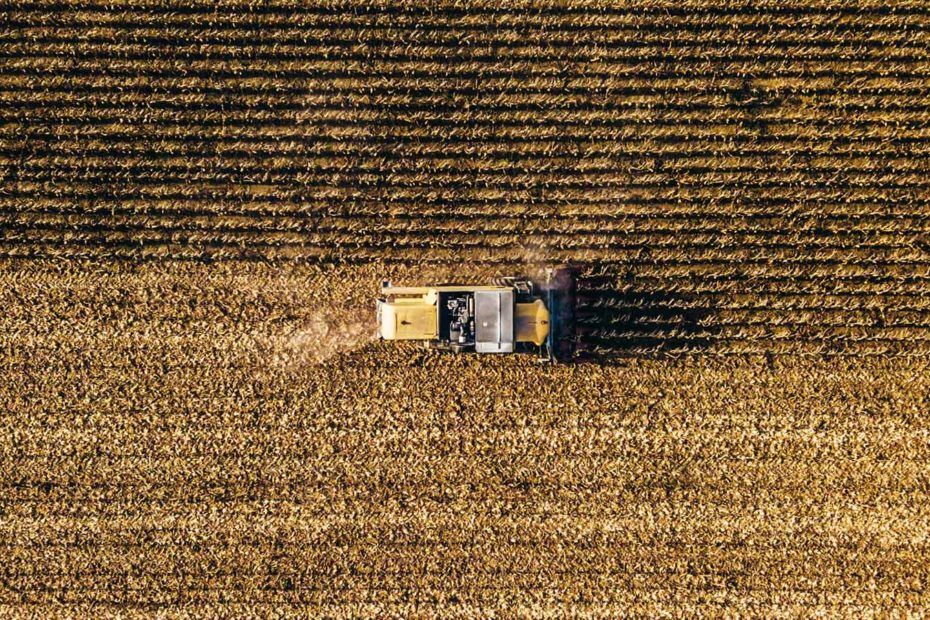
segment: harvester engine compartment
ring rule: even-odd
[[[438,297],[439,313],[439,340],[450,346],[463,350],[475,346],[474,293],[439,293]]]

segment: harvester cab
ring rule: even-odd
[[[546,269],[542,278],[514,277],[496,278],[489,286],[466,286],[452,285],[413,287],[395,287],[385,280],[377,304],[378,334],[383,340],[411,340],[423,342],[424,347],[455,352],[504,353],[535,349],[549,361],[567,361],[573,357],[575,346],[575,270],[568,266]]]

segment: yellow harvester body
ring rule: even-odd
[[[477,292],[498,293],[509,293],[512,289],[506,287],[479,286],[475,287],[392,287],[389,291],[391,298],[380,304],[380,336],[386,340],[412,340],[431,341],[439,336],[439,315],[437,304],[441,293],[472,293]],[[513,331],[514,341],[530,343],[540,346],[545,342],[549,332],[549,313],[542,300],[536,299],[526,303],[514,303],[513,308]]]
[[[493,278],[491,286],[438,285],[434,286],[398,287],[384,280],[377,302],[378,333],[383,340],[419,341],[427,348],[461,353],[471,351],[480,354],[539,350],[540,355],[551,361],[567,361],[573,359],[575,348],[575,268],[569,264],[546,269],[536,278],[522,276]]]

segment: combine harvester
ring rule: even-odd
[[[550,361],[570,361],[575,351],[575,269],[569,266],[545,269],[545,276],[537,280],[526,277],[495,278],[491,286],[469,286],[449,285],[418,287],[395,287],[385,280],[377,304],[378,331],[380,339],[421,341],[426,348],[456,352],[501,353],[529,350],[537,350],[541,357]]]

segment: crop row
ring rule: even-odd
[[[431,249],[454,248],[471,249],[555,250],[593,252],[601,256],[616,252],[616,258],[633,253],[657,261],[664,256],[699,260],[733,258],[780,259],[784,253],[802,254],[809,261],[839,259],[854,262],[922,263],[930,260],[930,246],[923,236],[907,236],[894,234],[827,237],[815,234],[777,233],[773,234],[697,232],[637,233],[601,231],[574,231],[554,233],[542,227],[528,231],[516,225],[509,230],[479,229],[468,231],[457,230],[454,223],[449,230],[393,228],[375,225],[369,226],[312,227],[308,229],[256,230],[249,228],[165,225],[152,221],[99,222],[75,221],[55,217],[16,222],[4,221],[0,238],[2,243],[42,243],[56,241],[63,244],[120,245],[190,241],[194,244],[260,247],[281,245],[335,250],[340,248]]]
[[[439,201],[380,203],[376,200],[346,200],[342,205],[330,200],[286,199],[276,196],[264,200],[233,196],[218,197],[214,200],[201,196],[134,196],[123,198],[111,195],[93,197],[43,190],[33,192],[11,191],[0,197],[0,215],[77,216],[90,219],[106,217],[185,218],[203,222],[213,220],[270,229],[292,225],[308,226],[324,221],[329,227],[342,220],[376,220],[399,227],[452,219],[467,228],[496,221],[507,227],[518,221],[528,227],[546,226],[548,230],[559,231],[568,226],[580,228],[600,223],[608,230],[633,232],[685,230],[726,233],[776,230],[837,236],[845,233],[860,234],[896,232],[923,233],[930,216],[922,201],[828,203],[815,201],[798,204],[748,200],[739,208],[724,200],[689,201],[673,204],[660,201],[627,201],[567,204],[544,202],[540,204],[501,201]]]
[[[0,255],[7,257],[60,258],[189,259],[236,259],[249,260],[294,259],[356,263],[369,261],[428,264],[447,264],[452,261],[492,264],[509,264],[575,261],[619,265],[632,265],[645,262],[672,266],[681,265],[729,264],[735,261],[750,265],[780,265],[873,266],[877,273],[901,267],[924,267],[930,263],[927,251],[919,248],[815,248],[801,252],[796,245],[721,249],[709,244],[686,251],[673,247],[651,251],[640,246],[625,246],[619,241],[614,248],[597,244],[580,246],[569,240],[549,244],[545,235],[529,238],[519,235],[464,241],[432,242],[402,236],[360,241],[351,235],[301,235],[278,233],[257,241],[246,236],[229,233],[181,232],[171,234],[139,233],[24,230],[6,233],[0,245]]]
[[[337,162],[378,163],[386,168],[399,164],[430,166],[463,164],[463,160],[501,166],[553,164],[582,167],[592,162],[604,166],[612,164],[619,168],[633,164],[679,167],[693,165],[732,167],[749,161],[763,168],[790,165],[798,159],[816,166],[830,165],[838,160],[854,166],[895,162],[906,166],[909,158],[919,162],[930,155],[930,140],[899,139],[783,138],[743,135],[724,140],[720,138],[692,139],[682,136],[582,140],[532,139],[497,140],[483,139],[350,138],[346,139],[319,138],[298,133],[244,135],[240,127],[233,135],[222,136],[206,131],[184,135],[162,130],[155,132],[125,127],[88,127],[80,141],[71,136],[65,126],[55,130],[31,127],[14,135],[15,123],[0,134],[0,155],[5,163],[50,157],[107,158],[113,159],[143,157],[152,162],[181,158],[185,161],[203,159],[244,160],[263,157],[271,163],[324,160]]]
[[[188,141],[207,140],[223,134],[227,139],[248,136],[270,139],[296,139],[306,142],[358,142],[371,138],[373,144],[407,144],[421,141],[433,144],[438,141],[504,143],[551,142],[592,144],[596,142],[640,140],[679,144],[694,143],[706,148],[716,143],[761,143],[835,140],[842,144],[866,144],[883,141],[891,145],[925,144],[930,137],[930,123],[909,121],[898,128],[878,123],[843,122],[835,124],[816,119],[802,123],[778,122],[754,124],[749,116],[740,122],[675,124],[671,122],[626,122],[606,120],[588,125],[581,123],[536,122],[524,124],[518,121],[494,123],[493,119],[423,122],[391,125],[386,118],[369,122],[352,122],[352,111],[343,113],[343,119],[289,119],[280,117],[253,124],[246,117],[239,122],[225,121],[220,113],[202,115],[199,119],[168,116],[163,119],[140,110],[124,119],[119,113],[83,119],[80,114],[64,119],[54,120],[55,116],[7,114],[0,135],[7,139],[32,134],[49,135],[49,125],[57,126],[56,131],[66,133],[86,132],[88,138],[102,138],[111,132],[121,135],[137,133],[141,139],[177,138],[184,135]]]
[[[858,248],[930,246],[930,217],[914,218],[900,217],[877,221],[844,222],[782,218],[742,221],[737,217],[702,222],[700,217],[683,218],[615,219],[574,218],[554,215],[549,218],[524,214],[517,217],[506,215],[457,219],[453,211],[429,216],[388,217],[376,215],[364,217],[303,216],[262,217],[159,215],[144,212],[130,213],[98,212],[48,213],[20,210],[9,211],[0,206],[0,226],[10,233],[29,229],[68,232],[205,231],[252,234],[258,241],[266,234],[284,233],[331,234],[352,234],[361,240],[383,236],[408,235],[442,243],[454,238],[486,237],[490,239],[508,235],[548,235],[555,239],[566,237],[580,246],[599,243],[596,239],[603,238],[606,247],[619,241],[648,248],[677,247],[684,249],[711,244],[722,248],[796,245],[808,249],[821,247]]]
[[[447,58],[433,60],[416,58],[379,60],[366,54],[342,59],[237,58],[207,57],[203,60],[174,57],[170,54],[154,53],[111,56],[97,52],[85,53],[72,48],[68,52],[33,48],[24,54],[0,52],[0,72],[6,75],[25,74],[53,74],[67,71],[76,75],[119,75],[129,72],[135,75],[169,74],[244,77],[276,76],[319,78],[363,78],[376,75],[382,78],[400,77],[409,79],[426,78],[442,75],[445,79],[464,78],[495,79],[511,77],[533,78],[616,79],[631,77],[638,79],[659,78],[667,79],[714,76],[722,78],[763,76],[768,79],[802,77],[813,79],[831,77],[838,81],[851,78],[891,76],[898,79],[927,77],[930,73],[930,61],[924,59],[904,60],[821,59],[811,60],[780,58],[767,59],[742,55],[743,59],[728,57],[720,60],[680,59],[665,57],[578,61],[510,60],[502,59],[480,60],[465,57],[450,65]]]
[[[226,101],[215,104],[185,103],[185,96],[168,103],[141,100],[109,104],[88,99],[72,101],[57,95],[52,101],[28,101],[19,94],[15,97],[0,97],[4,106],[3,122],[29,122],[40,118],[52,122],[83,122],[95,124],[118,118],[124,123],[136,119],[149,124],[168,124],[172,122],[189,122],[194,129],[201,123],[208,127],[219,114],[232,126],[252,123],[259,127],[289,120],[298,127],[328,124],[338,128],[348,122],[364,127],[383,127],[389,114],[397,120],[392,126],[404,127],[418,122],[438,126],[484,125],[492,122],[506,127],[520,122],[529,128],[543,124],[570,127],[622,127],[644,124],[659,126],[676,125],[684,129],[701,124],[718,126],[755,124],[769,126],[777,133],[784,132],[787,124],[805,124],[814,129],[826,124],[845,126],[898,125],[902,129],[922,127],[930,120],[930,113],[918,105],[908,108],[890,106],[858,111],[851,108],[829,109],[788,104],[755,108],[733,103],[727,107],[704,109],[637,107],[578,109],[565,110],[556,105],[525,109],[496,108],[474,109],[468,104],[443,109],[439,106],[393,106],[381,104],[353,106],[298,104],[249,107]]]
[[[240,39],[217,37],[217,33],[195,34],[180,41],[160,30],[127,32],[112,28],[52,29],[19,28],[0,32],[1,58],[32,56],[83,58],[111,58],[129,60],[169,59],[231,61],[248,59],[252,60],[309,61],[334,60],[414,61],[435,62],[454,56],[468,62],[584,62],[593,64],[668,61],[684,64],[713,61],[730,63],[752,61],[763,63],[782,61],[784,66],[793,62],[834,62],[846,60],[855,64],[877,60],[910,63],[930,58],[921,38],[916,36],[904,42],[858,37],[817,38],[813,35],[803,39],[789,35],[776,41],[760,42],[751,40],[729,41],[725,32],[720,36],[728,46],[719,46],[719,41],[677,36],[663,45],[645,33],[645,37],[614,42],[574,41],[570,46],[557,39],[541,45],[529,39],[517,42],[469,45],[463,42],[439,41],[404,41],[410,37],[403,31],[376,38],[365,32],[349,36],[339,31],[315,38],[312,32],[296,41],[284,40],[267,41],[264,34]]]
[[[382,28],[421,30],[426,32],[469,31],[480,33],[539,30],[556,33],[646,31],[702,32],[718,30],[763,31],[790,30],[800,22],[811,29],[885,31],[895,31],[911,26],[916,30],[930,26],[930,16],[923,8],[890,12],[877,7],[862,7],[852,11],[850,7],[758,7],[753,11],[726,8],[710,9],[707,5],[690,9],[655,6],[653,10],[630,7],[608,10],[598,6],[572,13],[520,9],[499,9],[492,14],[479,10],[388,10],[359,13],[344,11],[327,14],[312,7],[296,7],[274,11],[255,12],[245,5],[222,12],[181,10],[177,7],[164,6],[159,10],[111,6],[105,11],[92,9],[86,5],[62,10],[63,6],[43,10],[41,6],[12,8],[9,12],[10,24],[17,26],[94,26],[147,27],[249,31],[254,30],[349,28],[363,30]]]
[[[189,68],[184,60],[166,61],[160,69],[131,62],[115,63],[102,61],[95,66],[74,66],[70,61],[27,60],[0,63],[0,88],[35,88],[39,86],[56,87],[71,84],[76,89],[106,84],[134,89],[154,87],[193,91],[212,89],[231,91],[322,94],[398,92],[418,93],[445,92],[452,94],[543,93],[573,95],[589,93],[605,93],[639,95],[662,93],[675,94],[729,94],[745,96],[754,91],[772,96],[793,94],[801,96],[846,94],[854,96],[875,95],[919,96],[930,90],[930,76],[853,75],[840,79],[833,76],[734,74],[671,77],[658,75],[586,75],[569,71],[550,75],[525,75],[508,70],[498,75],[479,72],[446,77],[444,71],[412,75],[405,71],[381,74],[363,70],[364,62],[351,72],[313,70],[296,68],[288,71],[275,71],[276,63],[270,63],[267,70],[246,69],[217,72],[208,65],[199,69]]]
[[[794,181],[807,182],[811,176],[829,177],[824,186],[840,182],[868,186],[869,180],[877,188],[914,181],[923,181],[923,175],[930,165],[930,158],[906,157],[868,158],[834,158],[822,156],[816,158],[696,157],[685,159],[641,156],[572,158],[566,157],[500,159],[479,157],[447,159],[408,157],[395,159],[335,157],[274,157],[247,155],[243,157],[215,156],[185,156],[150,158],[146,155],[79,154],[38,157],[28,153],[0,158],[0,170],[12,173],[22,181],[42,181],[57,176],[89,181],[101,174],[110,174],[113,180],[130,175],[137,182],[176,177],[205,180],[210,174],[215,182],[237,182],[255,183],[257,178],[268,184],[285,183],[293,179],[316,185],[320,179],[361,179],[362,186],[372,177],[381,176],[386,185],[415,183],[420,179],[433,178],[438,186],[460,185],[464,187],[492,183],[495,178],[507,183],[512,179],[529,183],[540,182],[561,185],[589,182],[594,185],[594,177],[613,185],[618,178],[627,179],[626,185],[632,187],[644,184],[666,184],[672,175],[682,185],[697,185],[696,174],[706,178],[708,184],[745,181],[747,173],[755,176],[760,185]]]
[[[386,215],[448,209],[450,213],[507,214],[519,215],[540,210],[547,215],[588,213],[598,217],[623,217],[625,213],[636,217],[694,215],[725,215],[758,217],[776,215],[840,217],[856,218],[910,216],[921,217],[930,196],[926,192],[883,187],[859,188],[812,188],[801,198],[791,188],[701,187],[662,188],[617,188],[551,189],[542,197],[528,189],[412,187],[391,187],[389,192],[374,187],[364,191],[353,187],[244,184],[193,186],[176,183],[136,185],[130,182],[104,186],[74,181],[67,183],[43,183],[10,181],[2,194],[12,200],[53,200],[64,206],[70,203],[106,205],[131,204],[135,201],[157,207],[186,203],[207,213],[221,214],[241,207],[259,214],[258,204],[270,213],[339,214]]]

